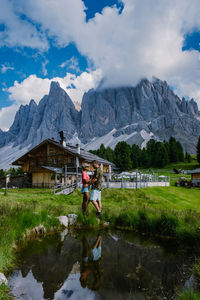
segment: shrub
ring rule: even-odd
[[[158,233],[164,235],[174,236],[176,235],[176,231],[179,224],[178,219],[174,216],[164,213],[162,213],[160,217],[155,220],[155,229],[157,232]]]
[[[142,231],[147,232],[153,231],[152,230],[152,223],[145,210],[141,211],[142,210],[138,211],[138,221],[137,228]]]
[[[130,227],[136,227],[138,222],[138,219],[134,212],[130,211],[125,212],[125,211],[121,213],[120,213],[118,217],[116,217],[115,221],[115,225],[119,226]]]

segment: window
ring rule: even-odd
[[[68,164],[74,164],[74,158],[73,157],[69,157],[68,160]]]

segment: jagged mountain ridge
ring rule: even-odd
[[[101,142],[108,146],[114,147],[118,141],[125,140],[131,144],[135,143],[144,147],[149,138],[154,138],[158,140],[168,139],[173,136],[182,143],[185,150],[191,153],[195,153],[197,140],[200,133],[200,114],[197,104],[192,98],[189,102],[176,96],[166,83],[158,79],[153,82],[144,79],[135,87],[112,88],[103,90],[91,90],[83,96],[81,112],[76,109],[72,101],[65,91],[55,82],[51,83],[49,95],[45,95],[37,105],[34,100],[30,101],[29,105],[22,105],[16,114],[15,119],[8,132],[4,132],[0,129],[0,148],[11,145],[13,149],[17,147],[23,149],[31,148],[43,140],[52,137],[58,139],[58,133],[61,129],[66,133],[67,141],[74,143],[80,141],[88,149],[94,149],[99,147]]]

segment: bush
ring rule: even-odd
[[[176,231],[179,224],[178,220],[177,218],[173,216],[168,214],[162,213],[160,217],[155,220],[155,225],[154,223],[155,229],[155,231],[160,234],[163,235],[175,236],[176,235]]]
[[[115,221],[115,225],[125,227],[136,227],[138,223],[138,218],[135,214],[134,212],[130,211],[125,211],[127,212],[123,211],[125,212],[120,213],[118,217],[116,217]]]
[[[142,231],[147,232],[151,232],[152,230],[152,223],[150,219],[147,215],[146,211],[142,210],[144,211],[139,210],[141,211],[138,211],[138,218],[139,216],[138,221],[137,228]]]

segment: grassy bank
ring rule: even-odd
[[[152,235],[156,235],[168,237],[175,239],[178,244],[193,246],[196,250],[200,244],[200,189],[189,189],[178,187],[160,187],[148,188],[137,190],[128,190],[118,189],[112,190],[111,189],[102,191],[103,217],[102,223],[109,221],[111,226],[120,227]],[[14,189],[8,191],[8,195],[4,197],[2,189],[0,194],[0,271],[7,272],[14,264],[14,258],[13,245],[23,239],[25,232],[42,223],[48,229],[58,227],[58,223],[57,216],[72,213],[77,213],[79,222],[92,226],[97,226],[97,221],[94,209],[90,203],[89,208],[89,217],[83,217],[81,211],[81,200],[82,196],[79,190],[68,196],[63,195],[55,196],[50,190],[32,189],[24,189],[20,190]],[[6,299],[1,297],[1,288],[0,291],[0,299]],[[179,298],[182,299],[194,299],[192,298]]]
[[[200,295],[194,292],[189,290],[190,291],[185,291],[181,294],[179,295],[178,300],[200,300]]]

